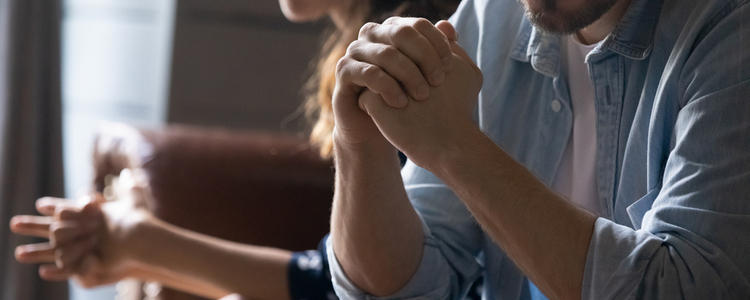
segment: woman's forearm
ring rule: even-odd
[[[347,275],[355,284],[369,293],[379,296],[391,295],[401,289],[415,273],[420,264],[423,250],[423,231],[419,217],[408,200],[399,172],[400,168],[395,149],[388,145],[387,149],[380,149],[376,146],[367,146],[354,150],[336,145],[336,190],[333,207],[331,236],[334,250],[338,259]]]
[[[289,299],[287,271],[288,264],[291,258],[291,252],[285,250],[234,243],[183,229],[154,218],[137,226],[136,237],[131,250],[133,259],[138,263],[148,266],[145,270],[152,276],[157,275],[168,285],[193,293],[197,283],[211,292],[209,296],[223,296],[229,293],[237,293],[252,299]]]
[[[141,280],[158,282],[164,286],[203,297],[214,299],[221,298],[231,293],[207,282],[189,276],[183,273],[174,272],[166,269],[140,264],[131,271],[130,276]]]

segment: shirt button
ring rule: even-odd
[[[558,112],[562,109],[561,104],[559,100],[553,100],[551,103],[551,108],[554,112]]]

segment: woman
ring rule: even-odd
[[[56,261],[57,265],[41,265],[39,275],[48,280],[63,280],[72,275],[82,286],[91,287],[114,282],[129,276],[159,282],[168,286],[212,298],[219,298],[231,293],[237,293],[252,299],[332,299],[332,289],[323,250],[294,253],[286,250],[234,243],[188,231],[168,224],[154,217],[143,204],[150,194],[138,176],[125,172],[120,180],[126,189],[116,202],[104,203],[96,199],[82,208],[65,207],[61,199],[42,198],[36,204],[42,214],[55,217],[16,217],[10,223],[15,233],[51,238],[50,244],[19,246],[15,254],[19,261],[31,263]],[[336,27],[324,45],[314,76],[307,83],[308,98],[305,105],[309,117],[317,117],[311,136],[311,142],[319,147],[322,157],[331,156],[333,121],[331,100],[335,83],[335,69],[337,61],[344,55],[349,44],[357,38],[359,28],[368,21],[380,22],[392,15],[422,16],[434,21],[446,18],[454,11],[460,0],[377,0],[368,1],[346,0],[279,0],[286,17],[293,21],[308,21],[328,16]]]

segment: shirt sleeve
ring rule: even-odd
[[[670,147],[659,186],[628,208],[629,214],[644,207],[639,231],[602,219],[597,220],[588,252],[583,285],[583,299],[746,299],[750,298],[750,207],[750,38],[750,24],[747,20],[748,5],[744,5],[721,20],[706,23],[716,27],[702,30],[695,42],[686,43],[693,51],[685,58],[682,70],[665,70],[680,72],[679,80],[673,84],[678,90],[676,120],[655,119],[661,122],[674,122],[674,129],[657,142]]]
[[[477,259],[483,240],[482,231],[469,212],[457,196],[434,175],[408,161],[402,172],[405,182],[407,194],[422,220],[424,235],[424,249],[421,263],[416,273],[405,287],[396,293],[387,297],[376,297],[368,295],[349,280],[337,260],[329,239],[328,255],[334,288],[338,296],[343,299],[461,299],[468,291],[471,285],[481,274],[482,268]]]

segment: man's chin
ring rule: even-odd
[[[562,35],[574,33],[584,28],[594,22],[596,20],[589,22],[581,22],[574,18],[563,16],[553,13],[541,12],[535,13],[527,11],[527,17],[534,26],[542,32]]]

